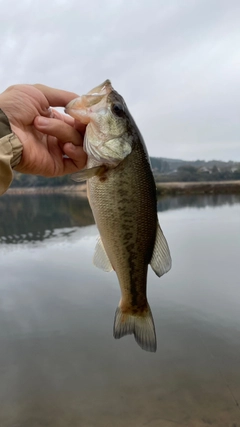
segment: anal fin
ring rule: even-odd
[[[99,235],[97,242],[94,255],[93,260],[94,265],[99,268],[106,272],[109,272],[113,270],[113,268],[106,252],[100,236]]]
[[[155,244],[150,264],[153,270],[156,274],[159,277],[168,272],[171,268],[172,262],[168,244],[164,235],[160,227],[159,222],[157,225]]]

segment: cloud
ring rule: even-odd
[[[23,0],[18,3],[11,0],[1,5],[0,30],[1,41],[0,48],[0,91],[14,83],[31,83],[38,82],[78,92],[83,93],[107,78],[111,79],[114,86],[124,97],[143,134],[151,155],[171,157],[196,158],[216,158],[240,160],[240,147],[239,94],[240,72],[239,47],[240,43],[239,17],[240,1],[210,0],[172,0],[168,2],[161,0],[114,0],[69,1]]]

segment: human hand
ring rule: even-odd
[[[0,107],[8,117],[12,130],[17,136],[21,142],[23,147],[22,157],[20,162],[14,169],[20,172],[28,173],[50,177],[54,177],[76,172],[85,166],[87,155],[83,150],[83,138],[85,126],[77,122],[72,118],[50,108],[56,106],[64,107],[69,102],[78,96],[77,94],[52,88],[44,85],[37,84],[35,85],[16,85],[10,87],[0,95]],[[69,158],[63,157],[66,154]]]

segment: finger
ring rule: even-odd
[[[48,118],[40,116],[37,116],[34,121],[34,125],[37,130],[45,134],[53,136],[62,142],[71,142],[75,145],[83,146],[83,137],[75,128],[68,124],[63,121],[56,119],[52,118]]]
[[[51,109],[52,113],[51,117],[56,119],[61,120],[68,124],[72,126],[74,126],[75,122],[75,119],[68,115],[61,113],[58,111],[54,109]]]
[[[75,93],[49,87],[41,84],[35,84],[34,87],[41,91],[48,101],[50,106],[57,106],[62,107],[66,106],[69,102],[75,98],[79,97],[80,96]]]
[[[70,116],[66,114],[61,113],[58,111],[54,109],[51,109],[51,117],[56,118],[60,120],[62,120],[70,125],[74,126],[74,128],[84,135],[86,128],[86,124],[84,124]]]
[[[82,166],[78,166],[74,161],[69,158],[65,158],[67,159],[63,159],[64,175],[67,174],[75,173],[77,172],[85,166],[85,164]]]
[[[79,121],[78,122],[75,118],[75,122],[74,126],[76,130],[77,129],[83,136],[85,134],[86,126],[86,124],[84,124]]]
[[[87,156],[85,152],[81,146],[76,146],[71,143],[65,143],[62,148],[62,150],[74,163],[78,169],[83,168],[85,165],[87,160]]]
[[[61,120],[68,124],[72,126],[84,136],[86,128],[86,124],[84,124],[68,115],[61,113],[58,111],[54,109],[52,109],[51,112],[51,117],[54,118]]]

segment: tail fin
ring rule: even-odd
[[[123,313],[120,306],[116,309],[114,324],[114,330],[113,332],[114,338],[118,339],[126,335],[134,334],[135,339],[139,346],[144,350],[152,352],[156,352],[157,346],[156,338],[155,329],[154,323],[151,311],[148,304],[148,310],[142,315],[131,314],[127,313]]]

